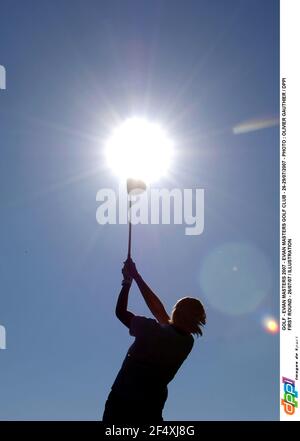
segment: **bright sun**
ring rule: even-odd
[[[168,137],[167,133],[157,124],[142,118],[137,117],[133,117],[126,120],[118,127],[114,130],[106,143],[105,153],[108,166],[121,178],[128,178],[141,179],[147,183],[152,182],[165,175],[169,169],[173,153],[173,143]]]

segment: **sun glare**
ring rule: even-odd
[[[126,120],[118,127],[113,131],[105,146],[105,153],[108,166],[121,178],[128,178],[141,179],[147,183],[152,182],[166,175],[169,169],[172,157],[173,149],[173,145],[166,132],[157,124],[142,118],[137,117],[133,117]]]

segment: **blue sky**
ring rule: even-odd
[[[201,236],[185,236],[183,225],[144,225],[135,227],[133,253],[139,270],[170,310],[178,298],[188,294],[202,298],[207,308],[208,321],[204,336],[196,342],[193,352],[170,386],[164,417],[170,420],[278,420],[279,336],[266,333],[261,323],[264,316],[278,314],[278,128],[274,127],[234,136],[232,127],[251,118],[278,117],[279,5],[277,0],[148,1],[141,0],[107,1],[1,1],[0,28],[0,62],[7,70],[7,89],[0,92],[1,187],[0,322],[7,331],[7,350],[0,352],[0,419],[95,420],[101,417],[105,400],[131,340],[127,331],[113,315],[120,284],[120,267],[126,255],[127,228],[123,225],[99,226],[96,221],[96,193],[102,187],[117,188],[117,180],[101,161],[100,153],[110,126],[132,114],[144,114],[163,123],[176,141],[177,157],[170,180],[159,181],[158,186],[205,189],[205,229]],[[130,307],[134,313],[149,315],[135,287],[131,292]]]

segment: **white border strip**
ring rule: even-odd
[[[300,321],[300,212],[299,202],[300,182],[299,140],[300,122],[300,68],[299,57],[300,27],[300,0],[280,0],[280,9],[280,121],[281,140],[280,151],[280,214],[281,218],[280,241],[280,314],[281,323],[280,340],[280,421],[300,420],[300,404],[298,408],[299,375],[299,355]]]

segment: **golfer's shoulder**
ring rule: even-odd
[[[142,316],[135,315],[131,320],[130,327],[130,333],[131,335],[135,335],[156,329],[158,329],[160,326],[158,322],[155,319],[149,318]]]

